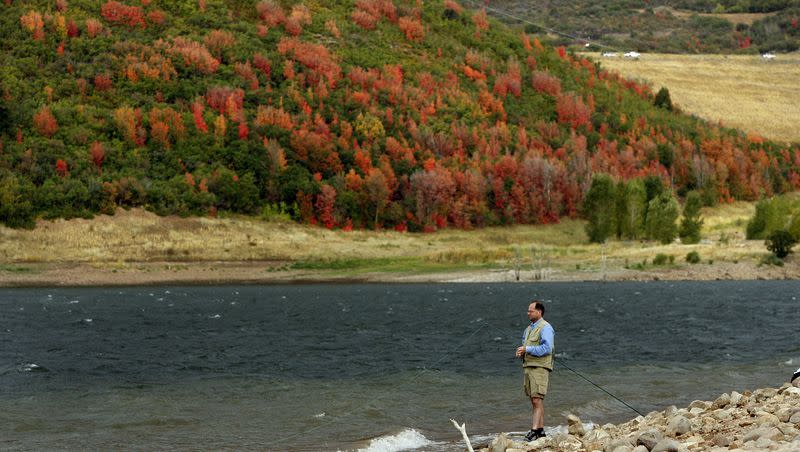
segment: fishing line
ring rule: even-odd
[[[563,361],[554,357],[554,362],[562,366],[571,371],[586,381],[621,403],[635,412],[642,416],[646,416],[638,410],[627,403],[620,398],[605,389],[599,385],[595,383],[580,373],[563,363]]]
[[[311,433],[324,427],[330,426],[342,421],[356,412],[361,410],[378,401],[386,396],[378,396],[336,417],[329,422],[280,438],[273,443],[280,444],[297,437]],[[455,346],[444,353],[431,365],[419,371],[409,382],[409,384],[415,383],[433,367],[437,366],[444,358],[451,355],[475,336],[479,332],[489,325],[484,321],[482,325],[474,330],[470,335]],[[384,391],[385,395],[389,391]]]

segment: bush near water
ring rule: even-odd
[[[697,189],[707,201],[753,199],[800,187],[800,148],[776,144],[656,106],[652,88],[607,71],[592,61],[547,44],[546,39],[512,29],[458,3],[366,0],[317,3],[260,1],[97,2],[36,0],[4,3],[0,9],[3,30],[0,81],[0,222],[10,226],[32,226],[36,218],[83,217],[141,205],[159,214],[206,215],[224,211],[250,214],[279,212],[298,221],[332,228],[375,227],[428,231],[450,226],[465,228],[518,223],[549,223],[577,215],[594,174],[605,173],[619,181],[656,177],[680,196]]]

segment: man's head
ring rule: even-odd
[[[542,302],[538,300],[534,300],[534,301],[530,303],[527,313],[529,318],[532,322],[536,322],[544,316],[545,308]]]

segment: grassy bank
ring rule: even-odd
[[[445,230],[430,234],[399,233],[392,231],[340,231],[287,223],[266,222],[251,218],[196,218],[160,217],[142,210],[119,211],[116,216],[100,216],[92,220],[41,221],[35,230],[0,229],[0,281],[40,281],[44,283],[70,284],[70,278],[82,276],[78,269],[114,277],[109,283],[142,282],[137,275],[173,275],[155,280],[208,281],[237,280],[257,281],[342,279],[389,280],[488,280],[591,279],[650,279],[655,275],[675,279],[754,278],[753,271],[762,272],[760,262],[767,252],[762,241],[745,241],[743,229],[755,206],[749,203],[737,203],[704,210],[704,241],[698,245],[662,244],[654,242],[614,241],[601,245],[588,243],[581,220],[566,220],[557,225],[501,227],[469,231]],[[684,259],[691,250],[699,254],[701,263],[691,265]],[[783,273],[766,277],[781,277],[794,265],[791,257]],[[101,275],[91,283],[104,284]]]
[[[779,54],[775,60],[765,62],[759,55],[700,55],[644,54],[637,60],[622,58],[604,58],[597,54],[589,54],[605,68],[617,71],[628,78],[647,81],[656,92],[662,86],[669,88],[672,101],[685,112],[698,115],[703,118],[775,140],[789,142],[800,142],[800,130],[795,126],[800,115],[800,90],[797,85],[800,75],[800,52],[789,54]]]

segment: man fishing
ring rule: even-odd
[[[516,349],[516,357],[523,359],[524,383],[525,394],[531,399],[532,413],[532,426],[530,431],[526,434],[525,439],[530,442],[546,436],[543,428],[544,420],[544,406],[543,401],[549,385],[549,374],[553,368],[554,342],[554,331],[552,327],[544,318],[545,308],[542,302],[536,299],[529,305],[527,313],[531,323],[525,330],[523,336],[523,345]]]

